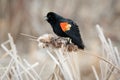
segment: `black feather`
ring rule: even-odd
[[[51,25],[53,29],[53,30],[58,36],[65,37],[69,37],[75,45],[77,45],[79,48],[84,49],[84,45],[81,37],[79,29],[76,23],[69,19],[64,18],[61,16],[53,12],[49,12],[47,15],[47,20]],[[62,22],[66,22],[71,25],[71,26],[70,30],[64,32],[64,30],[63,32],[60,26],[61,21]]]

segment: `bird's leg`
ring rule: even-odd
[[[71,43],[71,39],[70,38],[66,38],[68,39],[67,44],[70,44]]]

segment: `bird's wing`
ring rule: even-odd
[[[60,21],[60,26],[63,32],[65,32],[68,36],[73,37],[80,37],[79,29],[76,23],[75,24],[72,20],[68,20],[67,18],[67,21],[61,22]]]
[[[84,46],[83,42],[81,38],[80,32],[78,27],[77,24],[70,20],[67,20],[67,22],[61,22],[60,25],[61,28],[63,32],[64,32],[71,38],[73,43],[77,45],[78,45],[79,48],[84,48]]]

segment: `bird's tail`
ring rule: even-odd
[[[85,48],[83,41],[81,39],[79,40],[78,40],[74,39],[76,40],[72,39],[72,41],[76,46],[77,44],[78,48],[83,49]]]

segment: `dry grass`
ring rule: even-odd
[[[5,60],[9,63],[5,65],[0,64],[0,70],[1,68],[0,75],[1,80],[117,80],[120,78],[119,74],[120,70],[120,56],[118,51],[116,47],[113,47],[111,42],[110,39],[106,39],[103,34],[102,29],[97,25],[98,36],[99,36],[102,46],[102,52],[100,55],[100,56],[93,54],[94,53],[87,50],[84,50],[84,51],[77,48],[74,44],[70,43],[68,46],[67,43],[68,40],[63,38],[58,39],[52,35],[50,34],[46,34],[38,38],[24,34],[21,34],[35,39],[31,39],[37,42],[40,49],[45,49],[45,52],[48,54],[45,56],[49,57],[41,67],[41,62],[35,62],[35,63],[31,65],[27,60],[20,57],[17,53],[18,53],[12,37],[9,33],[8,36],[8,40],[1,44],[2,48],[7,52],[0,58],[1,63],[3,58],[8,60]],[[98,63],[100,67],[96,67],[90,63],[85,63],[89,60],[91,60],[91,56],[97,59],[98,60],[99,58],[99,63]],[[83,72],[85,70],[86,70],[86,77],[88,77],[87,79],[83,78]],[[81,57],[86,56],[87,54],[87,58],[85,58],[86,62],[84,61],[80,61],[82,60]],[[48,71],[46,71],[51,73],[49,75],[45,75],[45,70],[47,68]],[[84,65],[85,64],[90,64],[88,65],[90,66],[86,67],[80,65]],[[92,67],[90,73],[88,68],[89,67]],[[94,74],[94,78],[92,75],[87,75],[88,73],[93,74]],[[6,46],[9,45],[10,47],[10,49]],[[101,69],[100,70],[100,73],[99,71],[97,68]],[[10,60],[7,59],[8,58],[9,56]],[[37,70],[38,66],[40,68]],[[43,52],[40,53],[44,54]],[[48,63],[49,65],[49,66],[47,65]],[[44,73],[44,76],[41,75],[43,75]],[[82,70],[83,69],[84,69],[83,71]]]

